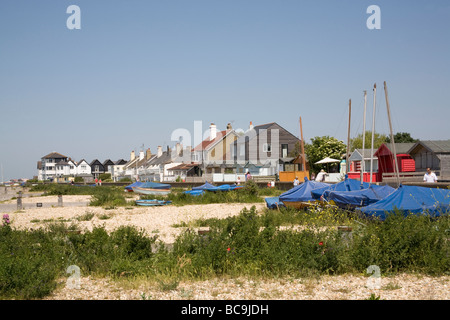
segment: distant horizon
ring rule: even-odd
[[[236,129],[246,129],[250,121],[255,125],[274,122],[300,138],[299,117],[302,117],[303,135],[306,144],[317,136],[330,136],[347,143],[349,99],[351,104],[350,138],[362,133],[363,123],[364,91],[367,91],[366,130],[372,130],[373,88],[376,83],[375,132],[390,135],[383,82],[387,83],[392,120],[393,133],[408,132],[415,140],[449,140],[448,122],[450,115],[450,43],[444,39],[449,38],[450,2],[443,0],[392,1],[384,0],[341,1],[325,0],[319,2],[288,0],[281,3],[268,0],[190,1],[174,0],[166,3],[154,0],[110,3],[106,1],[48,1],[2,0],[0,4],[0,89],[0,163],[5,181],[38,175],[36,164],[45,154],[56,151],[76,159],[129,159],[130,152],[141,148],[174,145],[171,135],[178,127],[193,132],[195,121],[202,121],[204,133],[211,122],[223,130],[229,122]],[[73,4],[80,9],[79,15],[70,10]],[[373,7],[380,9],[378,13],[369,9]]]

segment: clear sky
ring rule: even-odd
[[[351,137],[362,132],[364,98],[363,91],[367,90],[368,96],[366,129],[372,129],[373,85],[377,83],[376,110],[376,132],[389,133],[383,82],[387,82],[394,132],[409,132],[416,139],[450,139],[450,1],[332,0],[323,1],[283,0],[157,0],[127,1],[0,0],[0,159],[5,181],[14,178],[31,178],[37,174],[36,163],[42,156],[55,151],[78,160],[129,159],[130,150],[139,150],[142,145],[156,153],[157,145],[172,146],[171,132],[182,127],[193,132],[195,121],[203,121],[204,132],[212,121],[222,130],[230,121],[234,128],[247,129],[250,120],[254,125],[275,122],[300,137],[299,119],[301,115],[305,142],[316,136],[332,136],[347,142],[348,102],[352,99]],[[81,30],[69,30],[66,25],[69,5],[78,5],[81,10]],[[381,29],[368,30],[366,22],[371,15],[365,12],[370,5],[378,5],[381,11]]]

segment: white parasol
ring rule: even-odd
[[[329,165],[328,165],[329,163],[333,163],[340,162],[340,160],[335,159],[328,157],[325,158],[317,162],[314,163],[317,164],[327,164],[327,168],[327,172],[329,172]]]
[[[314,163],[317,164],[322,164],[329,163],[340,162],[340,160],[335,159],[328,157],[325,158],[317,162]]]

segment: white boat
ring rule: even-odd
[[[167,195],[172,190],[168,189],[160,189],[148,188],[136,187],[132,187],[133,191],[136,193],[147,195]]]
[[[160,200],[152,199],[154,200],[136,200],[136,204],[140,206],[157,206],[168,205],[172,203],[172,201],[168,201]]]
[[[171,185],[169,184],[164,184],[153,182],[147,182],[137,186],[132,186],[132,190],[136,193],[147,195],[165,195],[169,193],[170,193]]]

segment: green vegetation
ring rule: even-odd
[[[159,242],[157,232],[147,234],[138,228],[123,226],[109,233],[102,227],[95,227],[91,230],[80,230],[75,220],[70,225],[59,222],[50,224],[43,230],[24,231],[16,230],[6,223],[0,229],[0,298],[31,299],[44,297],[56,289],[58,278],[68,278],[67,268],[72,265],[78,266],[82,276],[94,275],[116,279],[144,279],[158,283],[161,290],[171,290],[177,287],[180,281],[190,279],[208,279],[219,276],[240,277],[304,277],[350,273],[362,275],[370,264],[379,266],[382,275],[394,275],[398,273],[418,273],[434,275],[450,275],[450,220],[448,216],[432,219],[425,216],[409,216],[405,218],[399,214],[392,214],[384,222],[361,220],[345,212],[330,209],[301,211],[292,209],[266,210],[258,214],[253,207],[243,209],[239,215],[223,219],[202,219],[192,223],[197,226],[208,226],[210,231],[205,234],[199,234],[190,227],[180,235],[170,250]],[[342,224],[353,228],[351,236],[336,228]],[[93,218],[88,213],[79,220]],[[179,227],[188,225],[182,222]]]
[[[170,200],[175,205],[201,204],[220,203],[253,203],[264,202],[264,196],[277,196],[284,192],[276,188],[261,188],[252,180],[245,183],[242,189],[229,191],[205,192],[205,194],[200,196],[194,196],[184,193],[184,188],[172,188],[171,193],[165,196],[160,196],[150,195],[146,196],[142,195],[140,199],[147,199]],[[126,199],[134,196],[134,194],[125,192],[123,187],[113,186],[92,186],[84,185],[80,186],[67,184],[39,184],[30,188],[30,192],[44,192],[44,195],[92,195],[90,206],[101,206],[107,208],[113,208],[121,206],[131,206],[135,205],[134,201]]]
[[[350,148],[353,152],[354,149],[362,149],[363,141],[363,134],[361,133],[354,137],[356,138],[350,139]],[[387,135],[375,132],[374,135],[374,150],[378,149],[382,144],[386,142],[389,138]],[[372,136],[372,131],[369,130],[365,132],[365,137],[364,146],[367,150],[371,148]]]
[[[119,206],[127,206],[133,204],[125,198],[131,196],[125,193],[123,187],[109,186],[79,186],[67,184],[41,184],[31,187],[30,192],[43,191],[45,195],[91,195],[92,197],[90,203],[91,206],[100,206],[113,208]]]
[[[346,153],[346,145],[342,142],[333,137],[327,136],[320,137],[315,137],[311,139],[311,144],[305,144],[305,152],[307,156],[309,163],[310,167],[310,171],[316,173],[322,169],[322,165],[320,165],[314,163],[327,157],[337,159],[341,159],[342,155]],[[338,163],[332,163],[328,165],[330,169],[336,167],[338,168]]]
[[[173,205],[203,204],[222,203],[253,203],[264,202],[262,195],[266,192],[263,188],[259,188],[257,184],[253,180],[249,180],[244,184],[243,188],[229,191],[218,191],[214,192],[210,191],[206,191],[203,195],[198,195],[196,196],[184,193],[184,190],[180,189],[174,189],[166,196],[157,196],[151,195],[145,196],[141,196],[141,199],[149,199],[168,200],[172,201]]]

